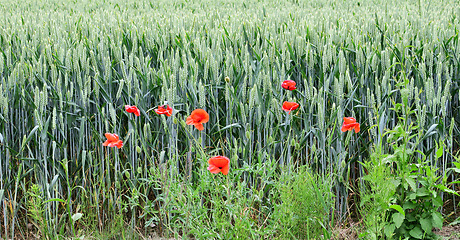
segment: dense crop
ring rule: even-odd
[[[301,192],[325,191],[318,221],[327,229],[356,210],[350,200],[358,201],[355,194],[363,186],[361,177],[368,173],[361,163],[368,161],[375,145],[382,146],[381,152],[393,152],[389,135],[383,135],[384,129],[394,129],[404,119],[416,125],[420,141],[408,139],[416,159],[425,157],[429,165],[436,166],[440,175],[446,175],[459,147],[460,40],[458,35],[460,10],[457,1],[340,1],[228,1],[75,1],[66,0],[31,3],[24,1],[0,1],[0,195],[1,237],[27,236],[26,225],[31,223],[42,234],[76,234],[78,229],[91,228],[102,230],[120,218],[135,229],[153,226],[162,234],[224,238],[237,235],[268,236],[287,233],[278,231],[286,225],[272,224],[283,209],[280,204],[290,199],[281,185],[296,176],[299,167],[306,166],[324,183],[317,188],[309,183]],[[229,175],[214,175],[207,171],[209,157],[226,155],[230,160]],[[194,109],[203,109],[210,114],[202,132],[186,124],[186,119]],[[360,124],[360,132],[341,132],[343,117],[354,117]],[[124,144],[120,149],[104,147],[105,133],[117,134]],[[300,107],[287,113],[283,109],[283,102],[296,102]],[[126,111],[125,105],[135,105],[140,111],[140,117]],[[411,114],[401,115],[397,103],[408,105]],[[283,80],[296,81],[295,90],[282,86]],[[435,155],[439,144],[443,145],[441,156]],[[173,110],[172,117],[167,110],[169,105]]]

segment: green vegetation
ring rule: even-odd
[[[385,0],[242,1],[144,0],[22,1],[2,0],[0,6],[0,238],[30,238],[36,236],[46,239],[98,236],[120,239],[140,238],[154,233],[165,237],[191,239],[333,239],[337,237],[336,228],[355,222],[362,223],[356,227],[361,237],[370,239],[397,238],[435,238],[432,227],[440,227],[444,220],[454,221],[458,202],[460,98],[460,9],[458,1]],[[230,158],[229,175],[209,173],[208,158],[218,155]],[[210,114],[202,132],[185,123],[192,110],[201,108]],[[116,133],[123,142],[122,148],[104,147],[105,133]],[[341,132],[344,117],[354,117],[360,124],[360,131]],[[166,103],[174,109],[172,116],[160,115],[153,111]],[[299,103],[299,107],[289,114],[281,109],[284,101]],[[286,78],[296,82],[296,91],[282,89],[281,84]],[[125,111],[125,105],[136,105],[140,111],[140,117]],[[447,203],[455,209],[444,213]]]

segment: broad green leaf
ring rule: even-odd
[[[441,214],[442,213],[437,212],[433,212],[432,215],[433,222],[432,223],[433,227],[441,229],[442,227],[443,222],[443,218]]]
[[[417,189],[417,196],[420,197],[428,196],[429,194],[429,193],[425,187],[420,187],[422,188]]]
[[[443,152],[443,145],[440,145],[436,152],[436,157],[438,160],[441,156],[442,158]]]
[[[406,180],[406,181],[409,185],[413,191],[416,191],[416,185],[415,181],[412,177],[408,177],[404,179]]]
[[[432,201],[434,206],[439,207],[441,207],[443,205],[443,201],[440,195],[437,195]]]
[[[390,225],[386,225],[384,229],[384,232],[388,239],[392,239],[392,237],[394,234],[395,228],[396,230],[395,224],[388,224]]]
[[[396,210],[404,216],[405,216],[405,213],[403,209],[400,205],[392,205],[389,207]]]
[[[405,210],[410,209],[414,209],[417,205],[411,201],[406,201],[403,205],[403,209]]]
[[[74,222],[75,222],[80,219],[83,215],[82,213],[76,213],[71,217],[73,221]]]
[[[412,237],[418,239],[422,239],[423,237],[423,232],[420,227],[417,226],[413,228],[409,233]]]
[[[421,220],[420,218],[420,223],[422,228],[424,232],[429,233],[433,232],[432,231],[432,225],[431,218],[422,218]]]
[[[404,222],[405,216],[402,214],[398,212],[399,213],[394,213],[392,217],[396,227],[397,228],[401,227],[402,223]]]

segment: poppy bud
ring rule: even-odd
[[[153,175],[155,170],[154,167],[151,167],[149,170],[151,175]]]
[[[137,173],[140,174],[142,174],[142,168],[140,167],[137,168]]]
[[[296,143],[295,139],[292,139],[291,142],[291,146],[295,146],[296,144]]]
[[[142,150],[139,146],[136,146],[136,150],[138,154],[139,153],[140,154]]]
[[[225,79],[225,82],[230,83],[230,79],[227,75],[227,77],[225,77],[224,81]]]
[[[246,135],[247,139],[250,139],[250,132],[248,131],[246,131]]]
[[[125,176],[126,178],[130,178],[130,173],[127,171],[125,171]]]
[[[178,122],[177,118],[174,117],[173,119],[173,123],[175,124],[179,123]]]

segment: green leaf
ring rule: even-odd
[[[431,218],[429,219],[425,218],[421,218],[423,219],[420,219],[420,223],[423,230],[427,233],[431,233],[432,231],[432,225]]]
[[[405,210],[410,209],[414,209],[417,205],[411,201],[406,201],[403,205],[403,209]]]
[[[435,128],[436,128],[438,124],[434,124],[430,126],[430,127],[422,138],[422,140],[423,140],[430,136],[434,134],[436,134]]]
[[[392,206],[388,207],[396,210],[404,216],[405,216],[405,213],[403,209],[400,205],[396,205],[396,204],[394,205],[390,205]]]
[[[392,219],[393,217],[393,221],[395,224],[396,228],[402,227],[401,226],[404,221],[405,217],[403,214],[402,214],[398,212],[398,213],[393,214]]]
[[[24,149],[27,143],[31,140],[35,133],[39,128],[39,126],[35,126],[30,132],[28,136],[26,137],[25,138],[25,134],[21,145],[21,147],[17,155],[16,156],[18,157]]]
[[[443,145],[440,145],[436,152],[436,157],[438,160],[441,156],[442,158],[443,152]]]
[[[409,185],[413,191],[416,191],[416,184],[414,179],[410,177],[404,179],[406,180],[406,181]]]
[[[439,190],[452,194],[456,194],[454,195],[460,196],[457,192],[451,189],[450,189],[443,185],[435,185],[436,188],[441,189]]]
[[[391,225],[386,225],[384,229],[384,232],[388,239],[392,239],[392,237],[394,234],[395,228],[396,228],[394,224],[389,224]]]
[[[437,212],[433,212],[432,215],[433,222],[432,223],[433,227],[441,229],[442,227],[443,222],[443,218],[441,214],[442,213]]]
[[[54,199],[50,199],[43,202],[44,203],[46,203],[56,201],[64,203],[66,203],[66,201],[62,199],[58,198],[52,198]]]
[[[75,222],[80,219],[83,215],[82,213],[76,213],[71,217],[73,221],[74,222]]]
[[[422,187],[418,189],[417,192],[417,196],[420,197],[428,196],[429,194],[429,193],[425,187]]]
[[[443,205],[443,201],[440,195],[436,195],[438,196],[434,197],[432,201],[434,206],[439,207],[441,207]]]
[[[423,233],[420,227],[417,226],[413,228],[409,233],[412,237],[418,239],[422,239],[423,237]]]

